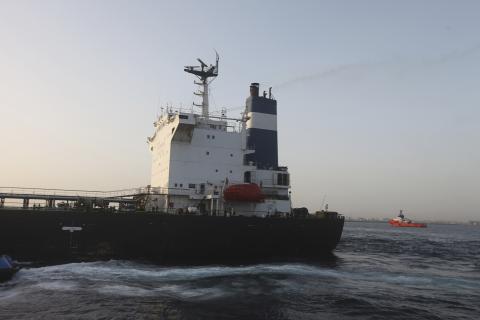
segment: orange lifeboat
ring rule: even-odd
[[[261,202],[265,200],[265,196],[258,185],[253,183],[246,183],[244,184],[236,184],[228,186],[224,191],[223,195],[225,200],[228,201],[253,202]]]

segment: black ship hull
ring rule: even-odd
[[[231,262],[245,263],[251,261],[280,260],[299,260],[320,258],[331,253],[340,240],[344,222],[343,218],[273,218],[176,215],[136,212],[127,213],[23,210],[12,210],[2,209],[0,213],[0,253],[8,254],[18,260],[43,262],[70,261],[85,261],[103,259],[143,259],[158,263],[194,264]]]

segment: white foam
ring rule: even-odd
[[[109,261],[109,262],[77,263],[46,267],[34,269],[30,269],[31,278],[39,277],[42,278],[54,278],[62,277],[66,279],[78,278],[78,276],[93,280],[110,280],[126,278],[143,278],[159,280],[187,280],[200,279],[204,278],[225,276],[267,274],[273,273],[305,275],[313,275],[331,277],[340,277],[338,271],[311,266],[296,264],[242,266],[238,267],[218,266],[196,267],[162,267],[147,265],[135,264],[128,262]]]
[[[429,284],[433,282],[433,280],[428,278],[415,276],[399,275],[394,275],[388,274],[390,275],[385,275],[381,276],[381,280],[385,282],[393,283],[398,284],[404,284],[408,285],[412,284],[416,285],[420,284],[424,285],[425,284]]]
[[[107,285],[96,289],[99,293],[104,294],[110,295],[127,296],[139,297],[140,296],[149,296],[154,295],[155,292],[151,290],[133,286],[123,285]]]
[[[9,290],[7,291],[0,291],[0,301],[7,300],[14,298],[17,298],[21,292],[20,292],[17,290]]]
[[[172,296],[182,299],[187,300],[205,300],[216,299],[228,295],[228,292],[219,288],[210,287],[204,288],[194,288],[189,286],[181,285],[167,285],[156,289],[156,293],[157,292],[163,295]]]
[[[75,282],[67,281],[49,281],[47,282],[41,282],[34,285],[33,287],[35,287],[47,290],[56,291],[73,291],[77,289],[79,285]]]

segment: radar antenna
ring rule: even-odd
[[[198,92],[194,92],[195,95],[202,96],[202,103],[198,104],[192,103],[196,106],[202,106],[202,115],[207,118],[209,114],[209,107],[208,86],[218,75],[219,55],[215,50],[216,56],[216,64],[209,66],[205,63],[199,58],[197,59],[201,65],[199,66],[185,66],[184,69],[185,72],[190,73],[196,76],[200,79],[200,82],[194,81],[195,84],[201,86],[201,89],[198,90]],[[213,78],[210,81],[209,78]]]

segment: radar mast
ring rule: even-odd
[[[202,107],[202,115],[207,118],[209,114],[209,90],[208,86],[218,75],[218,68],[219,56],[216,51],[216,64],[209,66],[205,63],[199,58],[196,59],[200,62],[200,66],[185,66],[184,69],[185,72],[190,73],[196,76],[200,79],[200,82],[194,81],[195,84],[201,87],[197,92],[194,92],[195,95],[202,96],[202,103],[198,104],[192,103],[196,106]]]

